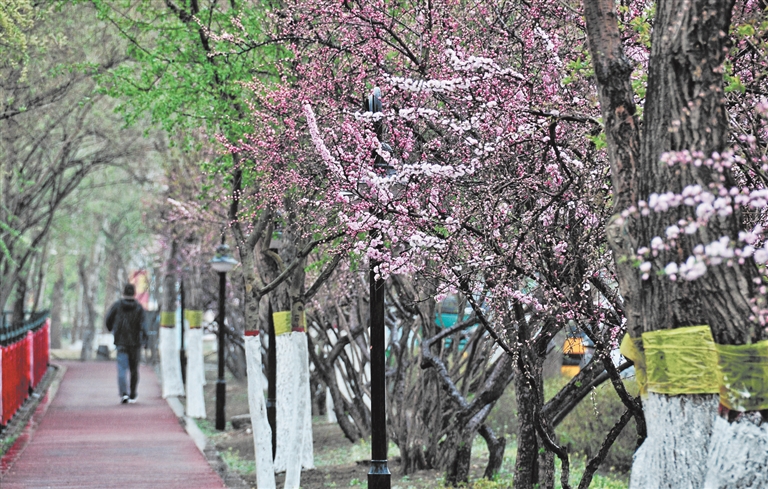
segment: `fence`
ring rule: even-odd
[[[8,321],[10,313],[4,312],[0,326],[0,425],[5,426],[22,405],[42,379],[47,369],[49,360],[49,336],[50,322],[47,311],[33,314],[26,314],[23,321]]]

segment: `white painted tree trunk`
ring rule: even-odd
[[[297,447],[289,446],[289,440],[293,439],[292,432],[296,425],[295,417],[296,413],[295,379],[297,367],[295,360],[294,344],[290,339],[290,334],[282,334],[275,337],[276,363],[276,427],[277,433],[276,437],[277,443],[274,466],[276,472],[285,472],[289,459],[296,456],[298,452]]]
[[[180,396],[184,396],[184,388],[181,375],[178,340],[177,341],[178,333],[176,327],[165,327],[161,326],[159,339],[160,343],[162,383],[162,397]]]
[[[335,423],[338,421],[334,410],[334,405],[330,390],[329,388],[326,388],[325,406],[327,418],[327,423]]]
[[[293,339],[297,343],[296,351],[298,356],[297,363],[299,367],[298,388],[300,411],[302,414],[300,428],[302,433],[301,440],[302,440],[301,447],[302,453],[301,464],[304,469],[314,469],[312,420],[312,402],[310,381],[309,360],[308,343],[306,333],[301,333],[292,333]]]
[[[718,395],[687,395],[671,396],[649,392],[643,400],[643,407],[647,428],[647,438],[635,454],[630,481],[630,489],[701,489],[707,472],[707,461],[713,427],[717,415]]]
[[[768,424],[757,425],[749,421],[743,420],[729,424],[725,419],[718,417],[715,421],[708,459],[706,465],[706,476],[703,489],[763,489],[768,488]],[[760,417],[756,412],[749,415]]]
[[[206,416],[203,383],[204,373],[202,335],[203,333],[202,328],[190,328],[187,332],[186,348],[187,360],[186,411],[187,416],[195,418],[205,418]]]
[[[276,488],[272,455],[272,432],[267,417],[263,388],[261,344],[258,336],[245,336],[245,341],[249,405],[255,452],[257,487],[261,489],[272,489]]]
[[[277,447],[274,466],[276,472],[291,471],[291,462],[300,469],[314,468],[312,445],[311,404],[309,381],[309,363],[307,344],[305,333],[294,332],[276,336],[277,372],[277,390],[276,394],[277,414],[276,424],[277,434]],[[286,487],[292,487],[287,484],[292,475],[286,472]]]
[[[295,448],[294,454],[300,454],[287,460],[285,484],[285,489],[298,489],[300,485],[301,470],[303,466],[307,468],[313,467],[313,462],[311,448],[312,437],[311,426],[311,403],[309,387],[309,375],[306,334],[298,332],[292,332],[288,337],[293,345],[291,350],[295,356],[293,362],[296,368],[294,375],[294,384],[295,415],[293,419],[294,425],[289,431],[290,435],[287,446]],[[307,467],[307,440],[309,444],[309,467]],[[309,416],[309,429],[307,429],[307,416]]]

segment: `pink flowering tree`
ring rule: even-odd
[[[551,338],[568,323],[579,325],[594,338],[601,352],[596,363],[611,373],[628,409],[617,430],[639,413],[638,403],[624,392],[608,353],[622,328],[623,306],[615,287],[612,256],[605,246],[604,226],[611,211],[608,163],[603,152],[596,102],[583,73],[587,68],[577,13],[558,3],[539,2],[533,10],[487,1],[470,10],[449,0],[429,7],[408,4],[391,11],[377,1],[366,5],[308,1],[272,14],[277,37],[293,55],[281,66],[283,83],[277,88],[251,83],[254,132],[235,148],[274,186],[290,185],[314,226],[338,230],[337,250],[378,263],[376,271],[382,278],[418,274],[422,281],[409,295],[400,290],[397,297],[413,304],[432,304],[409,312],[425,335],[417,362],[435,370],[429,388],[448,390],[439,409],[457,412],[450,430],[421,418],[409,427],[390,425],[390,431],[413,468],[443,466],[455,482],[467,478],[469,440],[484,429],[484,421],[505,386],[514,379],[522,417],[516,483],[520,487],[552,483],[554,453],[567,462],[567,454],[554,437],[554,425],[567,402],[602,373],[602,368],[587,369],[552,404],[544,405],[541,366]],[[471,401],[447,368],[440,341],[445,335],[433,325],[434,302],[451,293],[460,293],[474,309],[475,318],[460,328],[480,322],[482,334],[491,337],[505,354],[491,366],[487,389]],[[384,95],[385,108],[381,115],[363,111],[361,100],[377,84]],[[242,51],[259,43],[236,30],[225,35]],[[380,155],[390,168],[374,168],[374,154]],[[384,125],[384,141],[377,140],[373,125]],[[410,399],[395,407],[402,416]]]

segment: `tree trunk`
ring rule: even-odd
[[[718,401],[716,396],[669,396],[650,392],[643,401],[647,431],[646,441],[639,447],[635,455],[630,482],[632,488],[686,488],[701,489],[707,467],[703,465],[706,461]]]
[[[26,275],[20,274],[16,283],[15,299],[13,305],[13,311],[12,322],[17,327],[24,323],[25,304],[27,288]]]
[[[83,341],[80,358],[81,361],[89,361],[93,359],[93,344],[96,333],[96,314],[93,302],[92,280],[86,268],[86,263],[85,258],[81,258],[78,262],[78,271],[83,291],[84,319]]]
[[[70,334],[70,342],[72,345],[80,338],[82,329],[83,313],[84,308],[83,305],[83,294],[82,287],[77,287],[77,299],[75,302],[74,312],[72,322],[72,326]]]
[[[120,261],[115,250],[112,252],[108,251],[108,256],[106,257],[107,265],[107,271],[105,287],[103,310],[107,311],[111,305],[121,294],[121,285],[119,276],[120,266]],[[107,333],[106,324],[103,324],[101,328],[102,332]]]
[[[50,325],[51,349],[62,349],[61,338],[62,340],[62,311],[64,291],[64,276],[61,262],[57,262],[57,277],[54,283],[51,302],[51,308],[50,317],[51,321]]]
[[[554,481],[554,461],[553,454],[548,450],[540,450],[544,445],[537,431],[537,425],[540,421],[540,413],[543,406],[544,393],[543,388],[543,370],[544,356],[536,353],[535,348],[521,348],[518,353],[514,378],[516,400],[518,408],[518,449],[515,467],[514,489],[532,489],[536,487],[553,487]],[[525,343],[526,327],[518,327],[518,334],[525,335],[517,340]],[[551,438],[553,433],[548,429]]]
[[[206,418],[204,392],[205,377],[204,364],[202,331],[202,318],[204,310],[201,271],[199,266],[193,265],[184,276],[185,307],[186,306],[185,314],[188,325],[186,340],[186,387],[187,415],[196,418]]]
[[[617,213],[656,193],[671,191],[679,194],[686,185],[698,184],[705,188],[720,177],[705,165],[682,164],[671,166],[659,162],[664,151],[700,151],[707,156],[726,148],[728,124],[722,76],[733,4],[732,0],[662,0],[657,2],[648,72],[643,139],[639,133],[630,78],[632,67],[623,53],[613,0],[584,0],[589,43],[598,84],[612,170],[615,206]],[[647,258],[655,266],[645,281],[631,263],[639,247],[647,247],[655,236],[665,236],[666,227],[692,214],[684,205],[664,213],[651,212],[648,216],[623,219],[615,216],[608,228],[609,242],[614,253],[630,334],[637,339],[645,332],[709,323],[716,342],[723,344],[744,344],[760,339],[759,328],[751,322],[750,297],[757,297],[751,279],[757,276],[753,261],[742,265],[709,267],[707,274],[695,281],[672,280],[655,272],[664,268],[668,261],[684,262],[698,243],[708,244],[723,235],[735,239],[740,228],[740,215],[714,219],[696,234],[679,238],[674,252]],[[649,436],[639,450],[633,466],[631,488],[701,487],[709,467],[723,466],[706,455],[716,415],[715,396],[669,396],[651,393],[644,407]],[[758,441],[754,438],[742,441],[749,445]],[[738,422],[729,426],[738,431]],[[753,444],[756,451],[765,451]]]
[[[162,397],[184,396],[184,386],[182,381],[178,342],[178,331],[176,327],[177,291],[176,287],[177,279],[178,261],[177,257],[178,251],[178,244],[174,239],[169,246],[163,282],[163,288],[161,320],[159,333],[162,380]]]

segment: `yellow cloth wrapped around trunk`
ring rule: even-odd
[[[278,312],[273,312],[273,322],[275,331],[275,335],[279,335],[286,334],[291,332],[291,311],[282,311]]]
[[[729,409],[737,411],[754,411],[768,409],[768,339],[753,344],[745,345],[716,345],[720,360],[719,376],[720,380],[720,402]]]
[[[671,395],[696,394],[716,394],[720,392],[718,377],[718,359],[714,341],[709,326],[704,325],[642,333],[642,340],[634,339],[625,336],[620,349],[621,353],[635,363],[637,379],[641,394],[648,392]],[[639,349],[642,342],[642,351]]]

